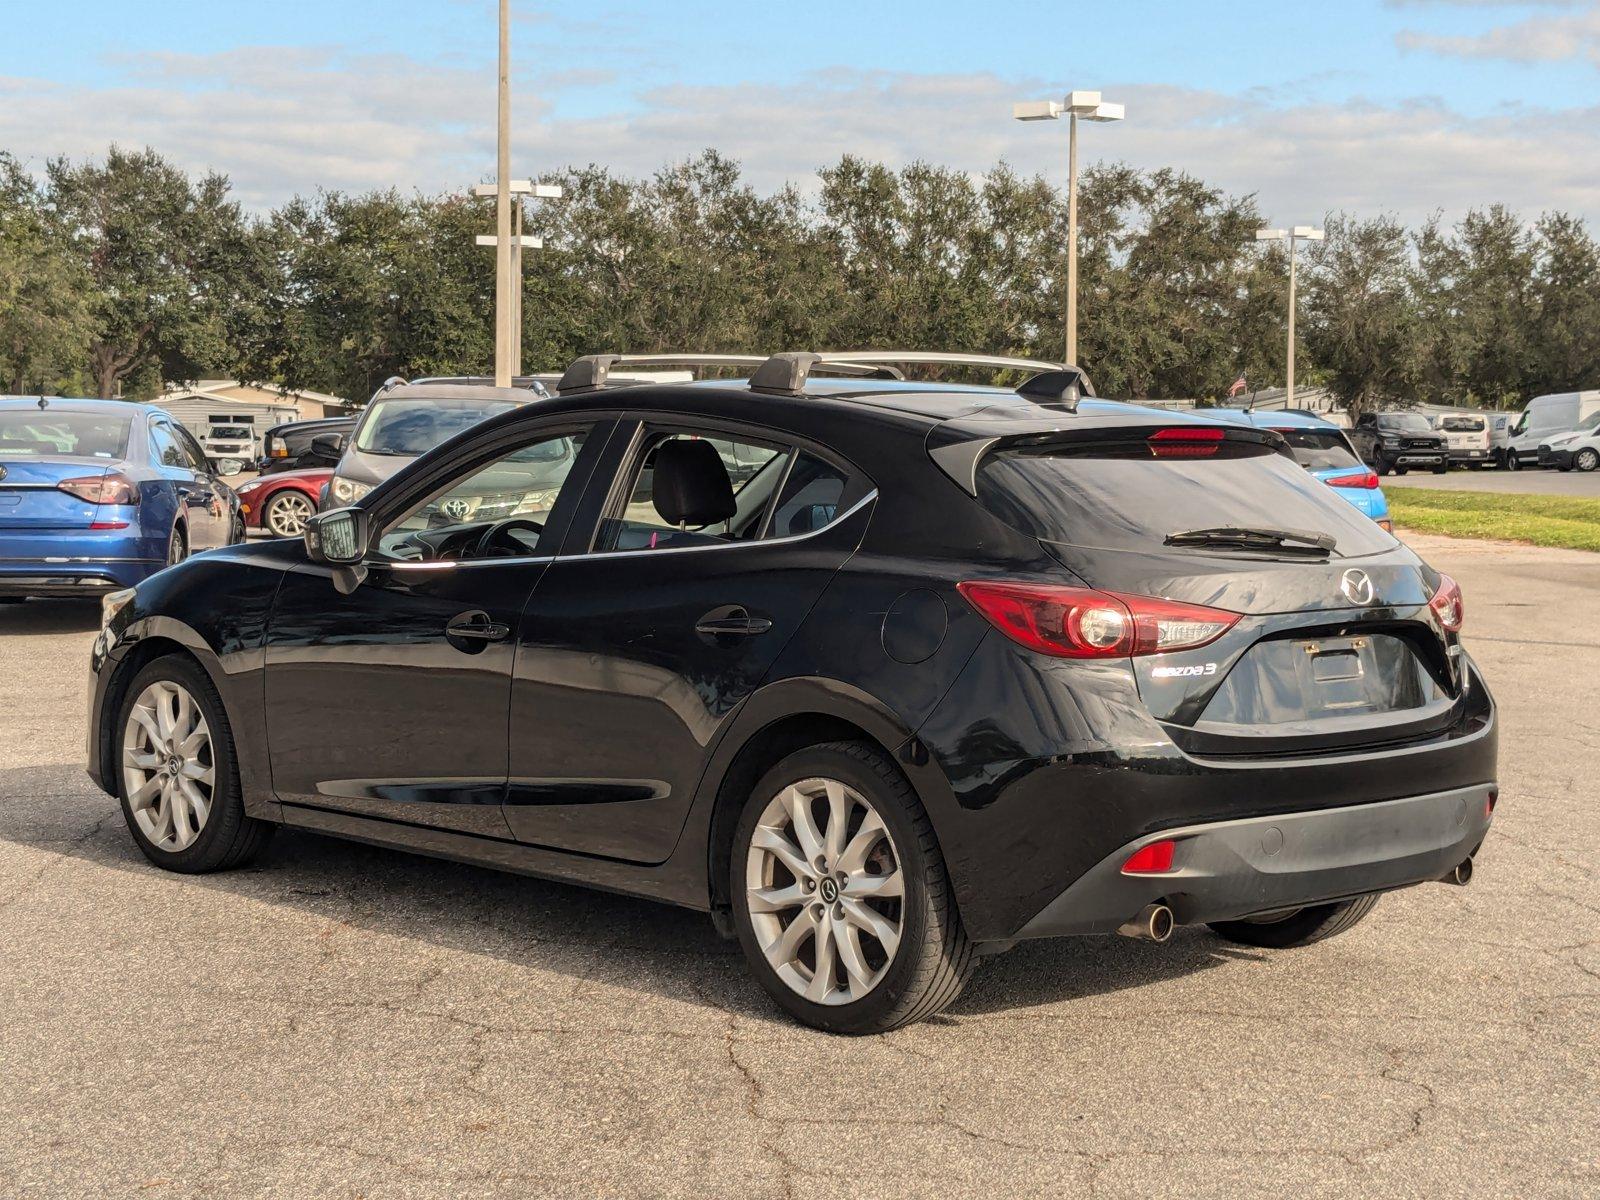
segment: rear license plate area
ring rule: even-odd
[[[1364,673],[1360,656],[1354,648],[1338,649],[1311,649],[1311,661],[1313,678],[1319,683],[1332,683],[1360,679]]]

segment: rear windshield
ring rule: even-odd
[[[46,413],[38,411],[0,412],[0,458],[23,456],[61,456],[120,459],[126,455],[131,417],[114,414],[92,413]]]
[[[1145,442],[1007,449],[984,458],[978,472],[978,501],[1014,528],[1043,539],[1090,548],[1173,553],[1163,542],[1170,533],[1222,527],[1266,528],[1331,534],[1336,540],[1335,554],[1349,556],[1379,552],[1394,544],[1376,524],[1289,458],[1258,443],[1223,442],[1214,456],[1199,458],[1156,458]]]
[[[452,437],[489,417],[516,407],[514,402],[476,399],[399,398],[378,401],[365,417],[356,444],[356,450],[368,453],[414,457],[425,453]]]
[[[1309,471],[1359,466],[1358,460],[1348,446],[1342,433],[1336,430],[1322,430],[1307,428],[1279,428],[1274,430],[1286,439],[1297,462]]]
[[[1440,422],[1440,430],[1452,432],[1482,432],[1486,427],[1483,417],[1467,416],[1444,416]]]

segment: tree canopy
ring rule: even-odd
[[[112,149],[101,162],[51,161],[38,179],[0,151],[0,389],[143,396],[166,382],[218,375],[364,398],[389,375],[487,374],[492,358],[493,259],[473,238],[491,227],[491,206],[466,194],[320,193],[260,214],[242,213],[222,175],[191,176],[155,152]],[[897,169],[850,155],[820,171],[814,189],[756,190],[733,161],[710,151],[637,180],[592,165],[547,176],[567,197],[528,208],[528,227],[546,246],[524,258],[524,368],[553,371],[584,352],[737,351],[878,346],[1060,356],[1067,205],[1059,187],[999,165],[981,176],[921,162]],[[1301,249],[1298,381],[1325,385],[1352,410],[1423,400],[1512,406],[1536,392],[1600,386],[1600,251],[1582,219],[1551,212],[1531,223],[1491,205],[1448,227],[1436,219],[1410,231],[1390,216],[1329,215],[1327,241]],[[1135,399],[1219,399],[1241,374],[1256,388],[1282,382],[1288,263],[1280,246],[1262,250],[1251,238],[1262,219],[1252,196],[1231,196],[1183,172],[1103,165],[1085,171],[1080,198],[1080,357],[1102,394]]]

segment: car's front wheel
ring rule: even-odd
[[[1579,450],[1574,456],[1573,465],[1579,472],[1591,472],[1600,466],[1600,453],[1593,448],[1587,447]]]
[[[295,538],[303,536],[306,523],[315,512],[313,502],[303,493],[292,490],[286,490],[279,493],[269,501],[262,515],[263,522],[274,535],[281,538]]]
[[[1255,919],[1213,922],[1209,928],[1227,940],[1255,947],[1281,949],[1306,945],[1344,932],[1366,917],[1376,905],[1379,897],[1374,893],[1347,901],[1306,907]]]
[[[167,869],[191,874],[239,866],[253,857],[272,835],[275,825],[246,816],[234,757],[231,728],[215,687],[195,662],[175,654],[155,660],[139,671],[127,689],[116,717],[116,760],[123,814],[136,843],[150,861]]]
[[[797,751],[768,772],[748,799],[736,829],[730,879],[736,928],[754,974],[777,1003],[802,1022],[826,1031],[849,1034],[879,1033],[932,1015],[954,1001],[972,971],[973,959],[931,823],[905,777],[879,750],[861,742],[837,742]]]
[[[1505,455],[1505,465],[1507,470],[1515,472],[1523,468],[1518,454],[1514,451],[1507,451]]]

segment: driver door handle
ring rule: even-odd
[[[446,627],[446,637],[488,642],[505,640],[511,632],[508,625],[489,620],[486,614],[478,613],[470,613],[452,620]]]
[[[741,605],[718,609],[705,613],[695,626],[696,633],[710,637],[755,636],[766,632],[771,629],[773,623],[770,619],[753,616]]]

